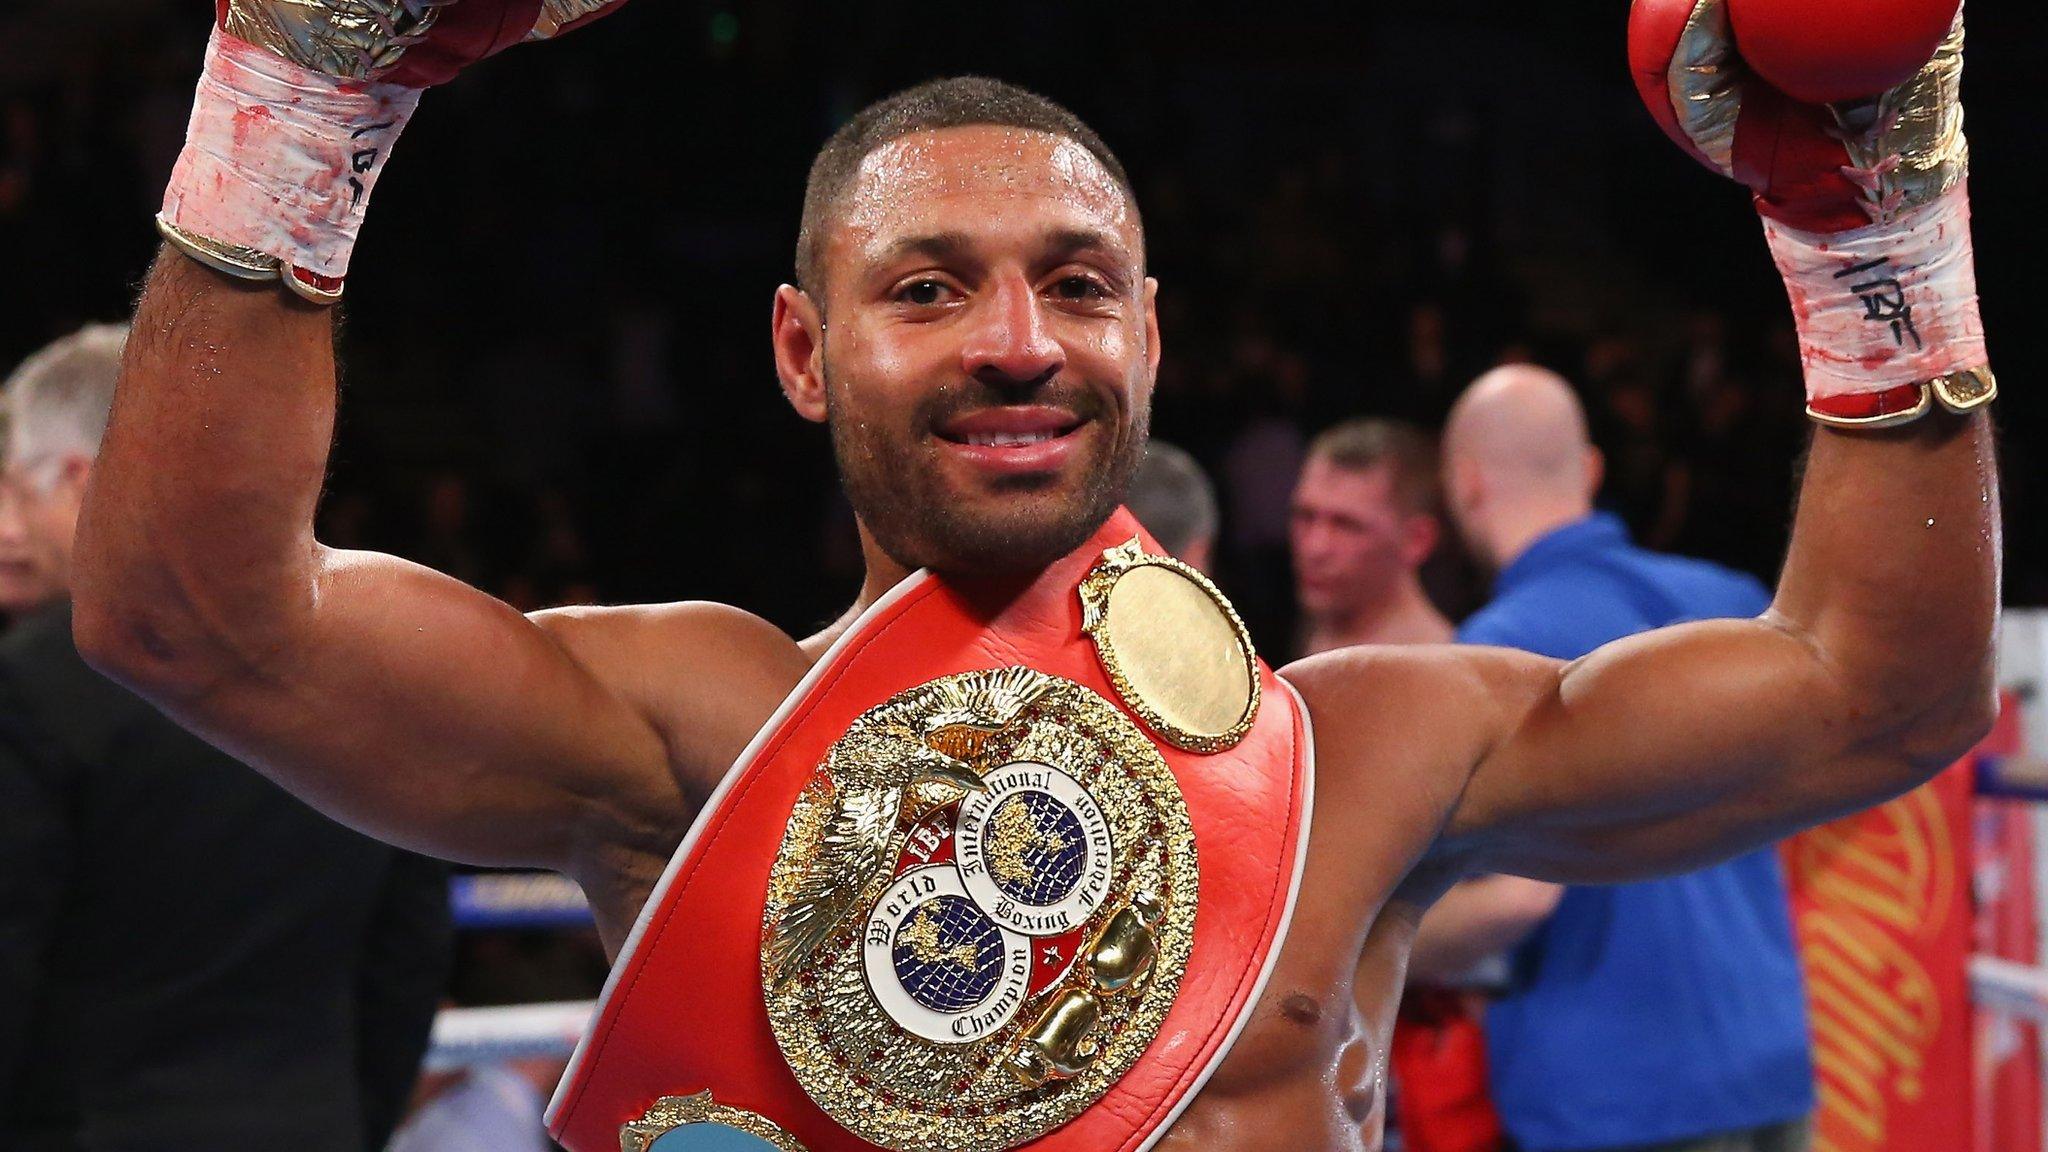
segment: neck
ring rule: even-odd
[[[1311,619],[1302,649],[1305,656],[1344,647],[1369,644],[1420,644],[1449,643],[1456,633],[1448,619],[1431,602],[1412,572],[1403,576],[1390,595],[1345,614]]]
[[[1563,527],[1583,519],[1592,513],[1590,506],[1582,502],[1534,506],[1516,510],[1502,518],[1492,533],[1488,543],[1496,571],[1508,567],[1540,539]]]
[[[849,619],[865,611],[910,575],[912,570],[876,550],[867,557],[863,582],[856,600],[847,613]]]
[[[1027,587],[1042,579],[1078,581],[1099,559],[1104,549],[1124,543],[1140,530],[1135,520],[1119,509],[1064,555],[1050,556],[1041,561],[1012,569],[974,574],[951,574],[946,581],[956,594],[964,595],[982,611],[993,615],[1006,610],[1006,605]],[[799,643],[815,659],[860,616],[910,576],[913,570],[880,547],[864,523],[857,520],[865,567],[861,589],[853,605],[833,625]]]
[[[864,574],[862,584],[855,601],[839,618],[818,632],[800,641],[800,645],[814,662],[848,629],[859,616],[910,575],[911,570],[890,556],[875,543],[863,524],[859,528],[859,537],[864,559]]]

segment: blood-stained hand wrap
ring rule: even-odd
[[[388,83],[342,79],[305,68],[269,51],[239,40],[216,28],[209,44],[184,147],[172,175],[158,223],[166,236],[189,254],[225,272],[254,279],[285,275],[287,283],[319,300],[337,297],[371,192],[395,142],[418,103],[420,91]]]
[[[1888,222],[1840,233],[1802,231],[1766,216],[1763,223],[1773,256],[1785,282],[1798,329],[1809,410],[1819,418],[1847,421],[1902,420],[1928,402],[1927,390],[1952,407],[1969,385],[1947,379],[1987,364],[1984,330],[1979,311],[1969,231],[1969,206],[1965,186],[1959,185],[1936,200]],[[1942,386],[1923,391],[1921,385],[1939,380]]]
[[[1911,75],[1891,74],[1892,87],[1864,98],[1824,105],[1799,102],[1756,74],[1741,55],[1732,28],[1743,26],[1745,9],[1782,5],[1785,0],[1634,0],[1630,24],[1630,57],[1639,92],[1658,124],[1696,160],[1750,187],[1798,324],[1810,417],[1837,425],[1883,425],[1913,420],[1938,405],[1960,413],[1995,397],[1976,292],[1966,182],[1968,159],[1959,94],[1964,24],[1956,0],[1899,0],[1928,11],[1895,27],[1923,39],[1911,44],[1881,42],[1852,0],[1813,0],[1795,20],[1769,8],[1780,42],[1750,46],[1769,55],[1776,76],[1788,83],[1839,79],[1845,68],[1835,31],[1859,29],[1871,61],[1925,60]],[[1924,28],[1948,29],[1930,51]]]

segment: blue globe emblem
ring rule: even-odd
[[[1055,905],[1072,894],[1082,875],[1086,862],[1087,846],[1081,822],[1067,805],[1047,792],[1026,789],[1003,800],[991,814],[986,849],[990,876],[999,891],[1020,903],[1040,907]]]
[[[987,999],[997,987],[1006,955],[1001,930],[968,898],[944,894],[921,905],[897,926],[892,954],[895,972],[906,994],[931,1011],[947,1013],[966,1011]]]

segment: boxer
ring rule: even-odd
[[[227,0],[161,224],[172,245],[151,270],[79,541],[78,638],[95,663],[337,818],[407,845],[475,863],[556,867],[582,882],[616,952],[672,859],[719,846],[683,842],[701,808],[724,813],[744,789],[720,789],[734,764],[751,780],[782,702],[911,587],[988,580],[1040,584],[1088,562],[1144,438],[1161,344],[1139,213],[1123,170],[1094,134],[1050,102],[993,81],[941,81],[882,101],[832,137],[812,170],[795,282],[775,291],[771,347],[784,393],[802,418],[828,423],[869,566],[854,614],[828,634],[798,641],[739,609],[697,603],[520,614],[458,582],[387,556],[327,550],[311,532],[336,405],[331,313],[363,207],[419,88],[498,48],[593,15],[593,3],[467,0],[441,5]],[[1757,620],[1682,625],[1569,662],[1467,648],[1344,649],[1300,662],[1269,683],[1268,707],[1312,721],[1319,794],[1285,943],[1200,1091],[1139,1119],[1117,1148],[1346,1149],[1377,1140],[1386,1039],[1416,919],[1449,882],[1479,871],[1588,883],[1698,867],[1913,787],[1972,744],[1989,723],[1999,540],[1986,359],[1972,280],[1958,105],[1959,21],[1915,55],[1917,71],[1870,77],[1836,106],[1804,105],[1742,64],[1729,15],[1770,0],[1639,0],[1631,22],[1632,60],[1654,116],[1690,153],[1752,189],[1799,321],[1815,432],[1789,553],[1771,610]],[[872,1147],[808,1120],[800,1138],[712,1087],[678,1105],[713,1110],[772,1147]],[[1805,51],[1836,51],[1829,21],[1865,28],[1862,3],[1803,3],[1800,43],[1770,45],[1776,84],[1793,85]],[[830,909],[814,937],[769,922],[756,996],[801,995],[780,960],[835,947]],[[995,786],[928,749],[901,763],[902,786],[957,800]],[[930,924],[896,925],[898,946],[972,968],[974,953]],[[940,1137],[905,1129],[894,1147],[942,1147]],[[817,775],[794,811],[836,795]],[[1058,1126],[1010,1145],[1062,1147]],[[1203,762],[1168,760],[1189,789]],[[1095,956],[1128,955],[1106,929]],[[1196,936],[1234,925],[1196,914]],[[455,292],[483,273],[450,273]]]

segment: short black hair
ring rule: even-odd
[[[1025,129],[1071,139],[1091,153],[1115,179],[1136,214],[1136,197],[1123,166],[1099,135],[1070,110],[1045,97],[999,79],[969,75],[928,81],[869,104],[831,135],[814,158],[808,177],[795,258],[796,283],[800,288],[814,292],[822,286],[822,253],[827,219],[867,156],[883,145],[916,133],[964,126],[987,125]]]
[[[1320,433],[1309,445],[1308,459],[1320,459],[1345,472],[1365,472],[1385,465],[1391,472],[1394,500],[1406,513],[1440,516],[1442,505],[1438,438],[1418,425],[1394,419],[1364,418],[1347,421]]]

